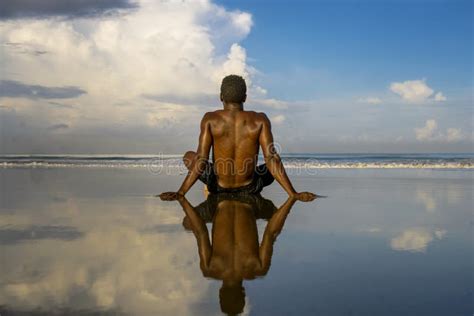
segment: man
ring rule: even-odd
[[[274,244],[283,227],[292,207],[297,200],[290,197],[279,209],[270,201],[257,194],[245,195],[239,195],[222,193],[209,195],[206,201],[195,208],[183,197],[179,197],[178,200],[186,215],[186,220],[185,228],[192,231],[195,236],[197,243],[201,270],[204,276],[223,281],[219,293],[219,299],[222,312],[228,314],[236,315],[242,313],[245,305],[245,291],[243,285],[243,280],[252,280],[265,275],[269,270],[273,253]],[[263,215],[268,221],[260,243],[256,220]],[[212,233],[210,238],[206,224],[207,213],[212,214]]]
[[[270,121],[265,114],[252,111],[244,111],[243,104],[246,100],[246,83],[242,77],[235,75],[229,75],[222,80],[220,98],[223,103],[224,109],[206,113],[201,122],[201,130],[197,152],[187,152],[183,159],[189,171],[181,186],[177,192],[165,192],[159,196],[164,200],[174,200],[185,195],[194,183],[199,179],[206,184],[210,193],[228,193],[251,194],[259,193],[264,187],[272,183],[275,178],[291,198],[303,201],[310,201],[316,198],[315,194],[308,192],[296,192],[291,183],[286,173],[280,158],[274,147]],[[257,167],[259,148],[261,146],[266,164]],[[208,162],[211,146],[213,150],[213,164]]]

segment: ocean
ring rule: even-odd
[[[296,154],[281,154],[286,168],[294,169],[394,169],[474,169],[474,153],[443,153],[421,154],[364,154],[358,153],[336,154],[300,153]],[[181,159],[182,155],[170,154],[142,155],[106,155],[102,154],[92,155],[45,155],[41,154],[31,155],[15,155],[0,155],[0,168],[27,168],[31,167],[38,168],[79,168],[83,167],[94,168],[147,168],[151,170],[163,170],[163,168],[185,170]],[[262,156],[258,159],[263,162]]]

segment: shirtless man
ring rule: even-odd
[[[245,303],[245,292],[243,286],[243,280],[251,280],[266,275],[270,267],[273,251],[273,247],[277,237],[282,230],[288,215],[296,199],[289,197],[285,203],[277,210],[272,202],[264,199],[259,195],[245,195],[223,194],[209,195],[206,202],[195,208],[183,197],[177,198],[188,220],[185,227],[193,232],[196,238],[200,262],[200,266],[203,276],[223,281],[219,293],[220,303],[222,312],[233,315],[242,313]],[[273,213],[267,224],[260,245],[256,221],[257,214],[263,214]],[[197,209],[205,207],[212,215],[212,239],[210,239],[206,224]]]
[[[259,193],[263,187],[272,183],[275,178],[291,198],[303,201],[311,201],[317,198],[315,194],[308,192],[296,192],[287,176],[280,157],[276,151],[274,145],[270,122],[265,114],[252,111],[245,111],[242,106],[246,99],[246,83],[242,77],[235,75],[229,75],[222,80],[220,99],[223,103],[224,109],[206,113],[201,122],[201,130],[197,152],[188,151],[184,156],[184,162],[189,171],[181,186],[177,192],[167,192],[160,194],[162,200],[175,200],[185,195],[195,182],[199,179],[206,184],[210,193]],[[266,164],[257,167],[259,148],[261,146]],[[211,148],[212,146],[213,152],[212,163],[208,162]]]

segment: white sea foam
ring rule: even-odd
[[[442,159],[432,160],[423,159],[389,160],[361,161],[360,159],[332,160],[300,159],[289,158],[283,159],[285,168],[290,169],[308,170],[315,169],[474,169],[474,159],[458,159],[453,161],[449,159]],[[116,159],[112,160],[106,159],[97,160],[91,159],[43,159],[0,160],[0,168],[113,168],[146,168],[154,172],[158,172],[175,169],[186,170],[180,159],[174,158],[156,159],[152,158],[132,160],[126,160]]]

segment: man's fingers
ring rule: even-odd
[[[301,192],[300,194],[299,192],[298,198],[299,200],[304,202],[313,201],[315,198],[316,200],[317,195],[313,193],[309,192]]]
[[[160,199],[164,201],[165,201],[169,200],[169,196],[167,195],[162,194],[161,196],[160,194]]]
[[[174,192],[164,192],[159,195],[160,199],[166,201],[175,200],[176,198],[176,193]]]

